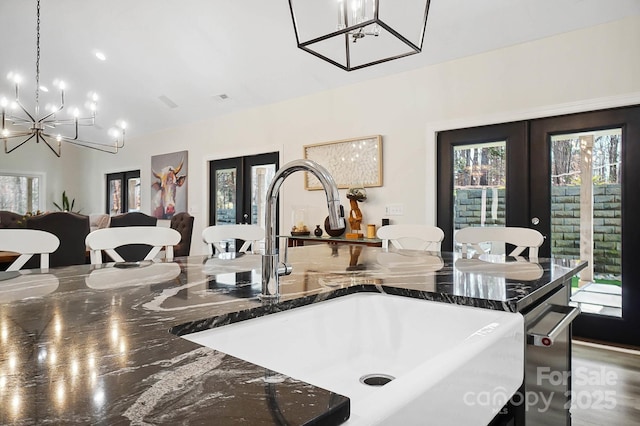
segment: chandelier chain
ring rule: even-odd
[[[40,0],[37,0],[37,30],[36,35],[37,33],[36,42],[37,47],[36,64],[36,114],[38,114],[39,104],[39,92],[40,88],[39,79],[40,71],[39,67],[40,61]]]

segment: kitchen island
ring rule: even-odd
[[[187,341],[176,335],[209,327],[222,321],[232,322],[360,291],[380,292],[518,313],[566,282],[581,267],[540,258],[539,263],[517,262],[473,264],[473,259],[459,259],[459,255],[417,252],[393,253],[377,248],[351,245],[331,246],[321,245],[288,249],[294,273],[281,279],[281,304],[263,304],[260,300],[260,255],[247,255],[232,259],[191,257],[133,267],[129,265],[78,266],[0,274],[0,424],[39,424],[43,423],[94,424],[341,424],[349,415],[349,398]]]

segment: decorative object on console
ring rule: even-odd
[[[305,206],[294,206],[292,212],[292,223],[291,236],[303,236],[310,235],[310,232],[306,224],[307,222],[307,212],[308,208]]]
[[[350,71],[419,53],[422,49],[430,0],[413,0],[399,3],[392,0],[345,0],[314,2],[299,0],[288,0],[298,47],[303,50],[344,70]]]
[[[151,201],[152,211],[151,215],[159,219],[171,219],[174,214],[187,211],[187,197],[188,191],[186,179],[188,174],[188,151],[182,151],[180,152],[170,153],[151,157],[151,191],[152,197]]]
[[[380,135],[364,137],[304,146],[304,158],[312,160],[320,164],[326,168],[335,181],[338,188],[347,189],[355,182],[361,183],[363,187],[373,187],[382,186],[383,182],[382,173],[382,140]],[[318,179],[310,173],[305,173],[305,190],[319,190],[323,188]]]
[[[12,103],[5,97],[0,97],[0,103],[2,119],[2,127],[0,131],[0,137],[4,142],[4,151],[8,154],[31,140],[35,138],[36,143],[43,142],[57,157],[61,157],[61,146],[62,142],[113,154],[117,153],[120,148],[124,147],[124,142],[126,123],[120,121],[117,128],[110,129],[109,136],[114,139],[111,143],[92,141],[79,138],[79,126],[95,126],[95,121],[98,96],[95,92],[89,94],[89,98],[87,102],[90,112],[88,116],[80,117],[80,111],[76,108],[71,112],[72,118],[62,118],[56,115],[64,108],[65,102],[64,90],[66,85],[61,81],[54,81],[60,92],[60,105],[48,107],[44,113],[40,113],[40,91],[48,92],[48,89],[40,84],[40,0],[37,0],[36,53],[35,108],[34,113],[29,112],[20,100],[19,91],[22,78],[11,71],[7,77],[15,84],[15,99]],[[58,129],[63,126],[69,126],[72,134],[58,133]],[[17,137],[19,142],[10,149],[8,141]],[[55,129],[56,133],[50,133]]]
[[[348,221],[349,221],[351,232],[346,234],[346,238],[351,239],[359,239],[364,237],[361,231],[362,214],[357,203],[367,200],[367,196],[366,191],[362,185],[356,185],[348,189],[347,198],[349,199],[351,208]]]
[[[316,228],[314,230],[314,235],[317,237],[321,237],[323,234],[323,232],[321,228],[320,229],[320,225],[316,225]]]

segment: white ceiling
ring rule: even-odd
[[[640,14],[640,0],[431,0],[423,53],[348,73],[297,48],[287,0],[41,0],[41,84],[50,84],[54,78],[64,79],[68,87],[66,94],[67,106],[82,106],[87,92],[96,91],[101,95],[98,121],[106,129],[121,118],[129,123],[128,135],[133,137],[190,122],[417,68]],[[23,98],[34,98],[36,0],[0,0],[0,95],[11,96],[13,88],[4,77],[9,71],[20,72],[24,79]],[[179,106],[171,109],[158,99],[164,95]],[[102,63],[93,56],[96,49],[104,52],[108,59]],[[57,99],[50,93],[41,95],[41,105]],[[215,95],[228,94],[229,99],[221,101]]]

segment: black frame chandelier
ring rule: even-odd
[[[288,0],[298,47],[346,71],[351,71],[419,53],[422,51],[430,0]]]
[[[86,103],[89,113],[83,117],[77,108],[72,110],[70,118],[63,118],[58,115],[65,108],[65,84],[61,81],[55,81],[54,85],[59,89],[60,100],[59,104],[47,106],[42,113],[40,106],[40,91],[48,92],[47,88],[40,85],[40,0],[37,0],[36,51],[35,109],[31,112],[20,100],[20,86],[22,79],[18,74],[11,72],[7,77],[15,86],[15,97],[13,101],[9,101],[6,97],[0,96],[1,119],[0,138],[4,143],[4,152],[9,154],[33,139],[38,143],[43,142],[57,157],[61,157],[61,148],[62,142],[113,154],[117,153],[124,145],[126,123],[120,122],[117,126],[110,129],[109,136],[113,142],[96,142],[80,138],[79,129],[84,126],[95,126],[98,97],[96,93],[91,93]],[[15,144],[10,147],[10,141]]]

